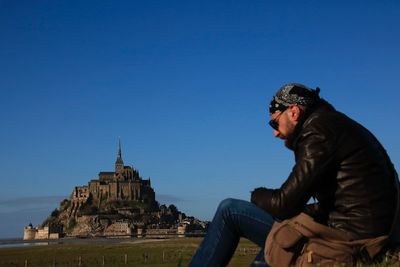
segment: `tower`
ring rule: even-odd
[[[117,158],[115,164],[115,172],[119,172],[123,171],[124,165],[122,158],[121,147],[121,143],[119,139],[118,150]]]

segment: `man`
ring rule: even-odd
[[[283,140],[287,148],[295,152],[295,164],[288,178],[279,189],[256,188],[251,195],[251,202],[233,199],[225,199],[219,206],[206,236],[200,245],[189,266],[223,266],[227,265],[235,250],[240,238],[244,237],[263,247],[274,222],[292,218],[302,212],[308,214],[318,223],[339,231],[352,240],[370,239],[391,234],[398,203],[397,177],[393,166],[383,147],[368,130],[342,113],[338,112],[326,101],[319,97],[319,89],[311,89],[301,84],[291,83],[280,88],[271,101],[269,109],[271,119],[269,123],[273,130],[274,136]],[[311,198],[318,201],[313,204],[308,204]],[[259,254],[258,259],[263,257]]]

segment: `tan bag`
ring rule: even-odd
[[[266,261],[271,267],[278,266],[284,267],[291,266],[296,259],[300,254],[303,245],[305,244],[306,240],[302,234],[294,228],[290,226],[289,221],[284,221],[280,223],[275,222],[270,232],[267,237],[265,248],[264,255]]]
[[[265,259],[271,267],[282,267],[297,266],[306,267],[318,265],[321,266],[333,266],[339,264],[342,266],[351,266],[355,263],[356,257],[360,251],[365,251],[372,258],[379,252],[388,240],[388,236],[382,236],[377,238],[351,241],[346,233],[315,222],[311,217],[304,213],[302,213],[295,217],[273,225],[272,229],[267,238],[265,248]]]

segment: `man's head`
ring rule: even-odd
[[[282,139],[285,141],[285,145],[290,148],[290,144],[292,140],[295,130],[295,128],[307,108],[314,106],[320,100],[319,93],[319,88],[313,89],[307,87],[301,84],[295,83],[290,83],[281,87],[273,97],[270,104],[269,109],[271,119],[269,123],[274,130],[274,136]]]

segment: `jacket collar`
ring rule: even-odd
[[[320,111],[326,110],[335,111],[335,108],[329,103],[325,100],[321,99],[317,104],[311,107],[307,108],[305,112],[296,126],[294,130],[294,132],[293,136],[289,142],[287,143],[287,147],[291,150],[295,150],[296,147],[300,136],[300,134],[304,127],[312,118],[311,114],[312,115]]]

